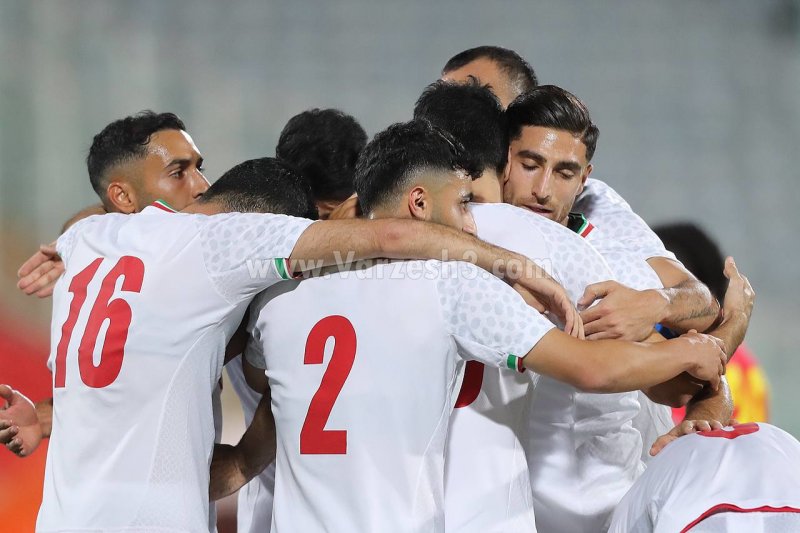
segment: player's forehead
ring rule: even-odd
[[[194,161],[202,157],[199,150],[190,135],[186,131],[171,129],[158,131],[151,136],[147,147],[148,159],[154,159],[166,165],[173,161],[180,160],[187,160]]]
[[[579,137],[569,131],[540,126],[523,126],[520,136],[511,142],[511,152],[513,156],[522,157],[533,157],[537,155],[542,156],[548,160],[561,160],[574,161],[583,165],[586,164],[586,147]]]

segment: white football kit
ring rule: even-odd
[[[211,398],[220,376],[226,343],[237,327],[250,299],[258,292],[286,277],[286,258],[311,221],[278,215],[234,214],[211,216],[176,214],[158,202],[135,215],[110,214],[81,220],[58,239],[57,248],[67,270],[57,283],[53,294],[52,348],[48,364],[53,373],[53,426],[46,466],[43,502],[38,516],[37,531],[195,532],[209,530],[209,466],[213,450],[214,432]]]
[[[469,362],[460,397],[462,407],[453,411],[446,460],[446,521],[448,530],[462,532],[513,531],[534,531],[534,506],[536,511],[536,523],[541,512],[546,515],[552,511],[538,503],[554,496],[571,499],[580,485],[576,472],[587,469],[590,457],[571,447],[585,437],[576,434],[571,427],[591,424],[590,413],[574,412],[575,401],[582,396],[575,388],[546,377],[539,377],[531,394],[531,380],[503,373],[491,368],[480,369],[477,380],[470,380]],[[586,285],[614,278],[601,256],[580,237],[565,227],[525,210],[505,204],[476,204],[471,206],[479,238],[529,257],[542,266],[564,286],[574,302],[581,296]],[[629,422],[638,407],[629,394],[603,395],[610,411],[619,410],[618,417],[608,426],[614,440],[627,438],[639,441]],[[554,493],[553,483],[564,487],[564,493]]]
[[[758,422],[684,436],[671,443],[649,464],[647,469],[615,510],[610,531],[614,533],[723,533],[768,533],[800,531],[800,443],[786,432],[768,424]]]
[[[663,289],[663,284],[657,274],[640,254],[618,247],[614,237],[604,228],[596,228],[586,236],[586,240],[604,257],[614,273],[616,280],[627,287],[637,290],[656,289]],[[672,409],[668,406],[659,404],[650,400],[644,392],[638,391],[638,397],[640,409],[633,421],[633,427],[639,431],[642,437],[642,449],[640,457],[647,464],[652,458],[649,453],[650,448],[657,438],[673,429]]]
[[[271,521],[275,474],[275,462],[273,461],[260,473],[238,491],[237,506],[237,533],[260,533],[270,531]],[[240,400],[243,411],[246,428],[252,423],[261,395],[253,390],[246,382],[242,366],[242,356],[232,360],[225,366],[230,383]]]
[[[645,260],[654,257],[664,257],[675,260],[675,255],[665,249],[664,245],[658,237],[640,217],[632,210],[630,206],[620,195],[604,182],[590,177],[586,182],[583,192],[579,195],[573,207],[573,211],[583,213],[588,220],[595,226],[604,230],[611,240],[609,244],[622,249]]]
[[[585,215],[600,231],[590,233],[586,238],[605,258],[621,283],[637,290],[664,287],[652,268],[644,268],[641,263],[651,258],[661,257],[677,261],[675,255],[666,249],[660,239],[639,216],[635,214],[628,203],[606,183],[589,177],[582,193],[578,198],[573,209]],[[644,462],[651,460],[649,449],[654,441],[673,427],[671,408],[654,402],[640,391],[639,398],[641,409],[632,424],[642,434],[643,446],[641,457]]]
[[[450,416],[458,389],[464,358],[475,359],[493,367],[517,369],[521,359],[554,325],[529,306],[508,285],[470,264],[413,261],[388,263],[273,287],[257,297],[251,309],[251,340],[245,353],[249,362],[267,370],[278,439],[272,533],[329,531],[444,532],[444,451]]]

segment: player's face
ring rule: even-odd
[[[141,165],[141,179],[137,184],[137,212],[158,199],[163,200],[179,211],[192,203],[208,189],[209,184],[202,172],[203,158],[189,134],[180,130],[163,130],[152,135],[148,144],[148,154]]]
[[[504,202],[530,210],[562,224],[566,224],[567,217],[592,168],[586,159],[586,148],[579,138],[568,132],[549,128],[528,126],[523,128],[519,138],[511,142],[509,150],[509,161],[506,169],[503,186]]]
[[[458,172],[448,172],[447,176],[424,180],[431,185],[426,185],[422,196],[415,196],[415,192],[422,188],[416,186],[412,191],[410,198],[412,215],[417,218],[444,225],[475,235],[476,233],[474,220],[468,206],[472,198],[472,179],[464,173]]]
[[[490,89],[500,101],[501,104],[505,109],[514,99],[518,95],[509,82],[508,78],[494,61],[485,58],[481,58],[467,64],[460,68],[442,75],[442,79],[459,83],[465,83],[469,81],[471,77],[477,78],[481,84],[489,85]]]

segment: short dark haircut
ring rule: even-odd
[[[585,104],[573,94],[559,87],[552,85],[542,85],[518,97],[511,103],[506,111],[508,122],[509,140],[512,141],[520,137],[523,127],[528,126],[535,126],[567,131],[579,138],[585,146],[587,161],[591,160],[594,154],[599,133],[597,126],[592,122],[590,114]]]
[[[282,214],[312,219],[316,219],[318,215],[309,184],[297,170],[287,162],[268,157],[246,161],[235,166],[223,174],[200,198],[201,202],[215,202],[221,204],[227,212],[258,213],[267,213]]]
[[[459,53],[449,59],[442,70],[443,75],[458,69],[478,59],[487,59],[495,62],[507,76],[511,85],[520,93],[528,92],[538,86],[538,81],[534,70],[529,63],[513,50],[497,46],[479,46]]]
[[[680,222],[661,225],[654,228],[655,233],[659,236],[667,249],[675,254],[679,261],[702,282],[707,286],[712,293],[719,301],[723,300],[728,284],[723,272],[724,268],[724,258],[718,246],[704,230],[692,222]]]
[[[425,119],[448,133],[460,142],[470,155],[475,158],[482,168],[490,168],[501,175],[506,165],[508,152],[507,125],[504,111],[497,97],[485,86],[480,85],[476,80],[463,84],[439,80],[428,86],[417,101],[414,110],[414,119]]]
[[[388,201],[404,187],[409,179],[421,172],[430,171],[461,171],[473,178],[480,177],[480,166],[451,135],[423,120],[413,120],[409,122],[394,124],[376,135],[363,151],[356,166],[355,185],[362,211],[367,214]]]
[[[366,132],[354,117],[336,109],[311,109],[294,116],[287,122],[280,135],[276,150],[276,156],[290,162],[297,167],[309,182],[316,200],[344,200],[354,193],[353,178],[357,159],[367,142]]]
[[[106,174],[109,169],[118,164],[145,157],[147,153],[147,146],[153,134],[165,130],[186,130],[184,122],[176,115],[172,113],[156,113],[150,110],[146,110],[141,112],[110,123],[101,132],[94,136],[86,161],[91,185],[102,201],[106,204]]]

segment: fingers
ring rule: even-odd
[[[11,404],[14,394],[14,390],[9,386],[4,384],[0,384],[0,398]]]
[[[8,450],[17,455],[21,457],[27,456],[24,452],[23,443],[19,437],[15,437],[15,438],[5,445]]]
[[[734,260],[732,256],[728,256],[725,260],[723,272],[726,278],[730,280],[736,277],[740,276]]]
[[[605,297],[610,291],[615,283],[612,281],[606,281],[593,284],[587,286],[582,297],[577,302],[579,307],[586,308],[595,300]]]
[[[600,305],[596,305],[592,307],[581,312],[581,317],[585,324],[587,324],[600,319],[604,316],[604,312]]]
[[[19,428],[13,424],[13,422],[9,420],[0,420],[0,444],[7,445],[16,437],[19,431]]]
[[[610,325],[607,319],[603,318],[585,322],[584,326],[585,330],[587,336],[595,335],[601,333],[608,332]]]
[[[35,269],[30,273],[19,280],[17,285],[19,289],[29,296],[35,294],[43,297],[52,294],[52,287],[64,271],[64,266],[62,261],[48,261]]]
[[[666,445],[673,441],[677,439],[677,437],[669,434],[667,434],[658,438],[651,447],[649,452],[651,456],[655,456],[663,450]]]
[[[17,272],[17,276],[21,278],[28,275],[45,262],[53,260],[57,255],[54,242],[49,245],[40,245],[39,251],[35,253],[21,265]]]
[[[614,339],[619,338],[615,334],[609,331],[599,331],[599,332],[586,335],[586,339],[594,341],[595,340]]]

